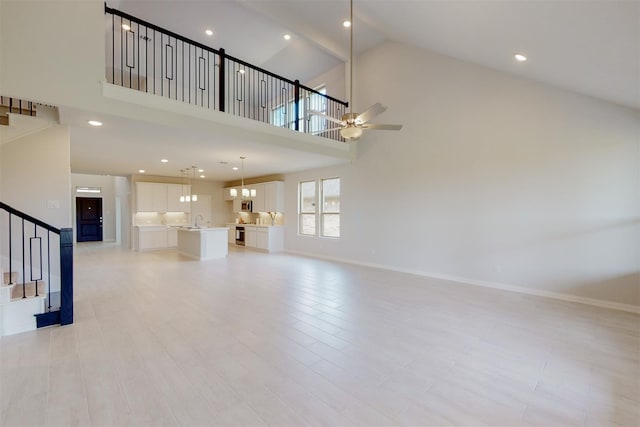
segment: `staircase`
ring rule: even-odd
[[[52,106],[5,96],[0,96],[0,143],[4,143],[50,127],[54,123],[59,123],[59,116],[57,107]]]
[[[63,325],[73,323],[73,253],[72,232],[70,228],[58,229],[0,202],[0,276],[2,280],[0,284],[0,337],[28,331],[41,327],[59,324]]]
[[[46,284],[42,281],[21,283],[18,272],[3,272],[2,276],[3,280],[0,286],[0,336],[13,335],[19,333],[37,329],[37,320],[35,315],[45,313],[46,301]]]

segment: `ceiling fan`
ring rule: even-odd
[[[351,111],[353,100],[353,27],[354,23],[353,16],[353,0],[350,0],[350,57],[349,61],[350,67],[349,73],[350,81],[349,108],[349,112],[343,114],[341,120],[337,119],[317,110],[308,110],[310,114],[322,117],[331,122],[338,124],[338,127],[323,130],[313,133],[317,135],[332,131],[339,130],[342,137],[348,141],[358,140],[365,130],[371,129],[376,130],[400,130],[403,125],[393,124],[379,124],[367,123],[372,119],[385,111],[387,107],[379,103],[374,104],[362,113],[355,113]]]

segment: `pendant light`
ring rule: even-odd
[[[189,188],[189,192],[185,195],[184,189],[184,185],[185,177],[189,172],[190,169],[195,180],[195,173],[198,168],[195,166],[191,166],[190,168],[182,169],[180,170],[182,177],[183,182],[181,186],[181,195],[179,199],[180,203],[193,202],[198,200],[197,194],[191,194],[191,188]],[[190,186],[192,185],[191,177],[187,177],[188,181]]]
[[[179,199],[180,203],[184,203],[186,200],[184,193],[184,187],[185,173],[186,173],[185,169],[182,169],[180,170],[182,178],[181,190],[181,194]]]
[[[245,188],[244,185],[244,162],[245,158],[246,157],[242,156],[240,157],[241,161],[241,193],[242,197],[246,198],[250,197],[250,193],[249,189]]]
[[[191,200],[192,202],[196,202],[198,199],[197,194],[193,194],[192,192],[192,188],[190,185]],[[196,170],[199,168],[197,166],[193,166],[193,164],[191,168],[192,170],[192,174],[194,181],[195,179]],[[190,181],[191,186],[193,184],[191,180]]]

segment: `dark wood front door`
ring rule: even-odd
[[[98,241],[103,241],[102,198],[82,198],[78,197],[76,200],[76,226],[77,242]]]

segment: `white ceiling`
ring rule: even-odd
[[[625,0],[354,0],[354,24],[355,51],[361,52],[387,40],[409,44],[467,61],[530,78],[634,108],[640,109],[640,1]],[[290,78],[304,81],[348,58],[348,31],[341,26],[349,13],[349,0],[223,0],[213,1],[191,0],[170,1],[162,0],[119,0],[108,4],[216,48],[224,47],[227,53]],[[525,64],[513,61],[514,52],[522,52],[530,58]],[[215,29],[214,37],[204,36],[204,28]],[[290,43],[281,38],[287,32],[294,36]]]
[[[432,0],[356,0],[354,32],[356,54],[389,40],[409,44],[463,60],[546,83],[640,110],[640,2],[608,0]],[[291,79],[306,81],[348,59],[348,31],[341,26],[349,12],[348,0],[173,0],[111,0],[108,5],[215,48],[225,48],[227,53]],[[270,148],[246,141],[241,150],[230,142],[216,141],[215,152],[209,159],[200,157],[207,136],[175,129],[154,127],[118,118],[96,134],[82,122],[80,112],[68,110],[61,116],[72,128],[72,169],[77,172],[120,174],[127,175],[142,167],[154,174],[177,175],[180,168],[194,164],[206,168],[207,179],[228,180],[240,178],[226,165],[219,165],[220,161],[237,162],[240,150],[247,156],[246,177],[324,166],[333,162],[329,157],[297,153],[279,148]],[[529,57],[527,63],[517,63],[512,57],[517,51]],[[173,161],[161,167],[151,166],[164,155]],[[126,160],[115,156],[124,146],[132,154]],[[203,34],[206,27],[214,30],[213,38]],[[294,36],[289,42],[282,39],[285,32]]]

